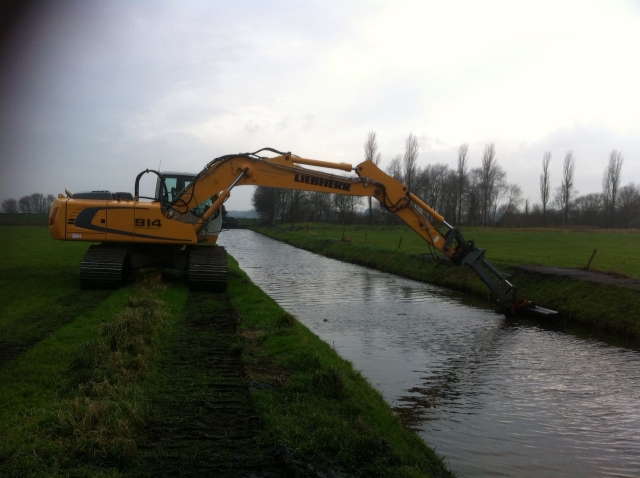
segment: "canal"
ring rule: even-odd
[[[535,477],[640,476],[640,351],[614,345],[606,338],[527,321],[508,320],[488,306],[455,292],[312,254],[247,230],[232,230],[222,233],[219,241],[258,286],[360,370],[382,394],[404,423],[417,431],[449,464],[460,477],[501,476]]]

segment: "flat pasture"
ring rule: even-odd
[[[517,228],[461,227],[460,229],[467,240],[474,240],[477,246],[486,250],[487,257],[493,262],[511,265],[536,264],[575,268],[586,267],[595,249],[596,252],[589,269],[606,272],[612,272],[640,279],[640,229],[623,230],[554,228]],[[321,224],[303,223],[293,226],[299,232],[306,232],[319,238],[351,241],[361,244],[366,243],[374,247],[400,251],[411,254],[423,254],[429,252],[427,244],[407,226],[344,226],[332,224]],[[282,225],[280,229],[289,230],[290,225]]]
[[[89,244],[84,243],[57,243],[50,239],[48,229],[43,227],[19,226],[0,226],[0,236],[2,240],[0,251],[0,364],[10,359],[20,351],[25,349],[75,317],[79,313],[94,307],[101,297],[107,297],[104,293],[92,293],[78,296],[78,265]]]

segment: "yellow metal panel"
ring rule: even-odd
[[[67,199],[63,196],[55,199],[51,207],[50,214],[50,222],[53,218],[52,215],[55,210],[56,212],[54,223],[49,226],[50,233],[52,238],[60,240],[66,240],[65,231],[67,217],[66,212],[66,205]]]
[[[153,203],[137,203],[135,208],[134,227],[134,242],[139,243],[180,244],[197,244],[196,232],[192,224],[185,223],[181,222],[176,219],[169,219],[163,215],[159,203],[155,202]]]
[[[104,241],[106,234],[106,209],[107,201],[101,200],[93,200],[73,199],[67,201],[66,240],[97,241]]]
[[[134,224],[135,208],[136,202],[132,200],[113,200],[108,202],[107,207],[107,222],[106,241],[125,242],[134,242]]]

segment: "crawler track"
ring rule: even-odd
[[[194,291],[225,292],[227,284],[227,257],[226,250],[220,246],[192,246],[176,253],[174,249],[162,249],[156,248],[150,253],[134,249],[127,245],[106,243],[90,246],[81,263],[80,274],[81,289],[116,289],[123,285],[131,270],[148,267],[154,267],[187,270],[187,280],[190,289]],[[145,258],[140,266],[135,263],[141,256]]]
[[[81,289],[114,289],[120,287],[123,283],[126,277],[128,248],[103,244],[90,246],[81,263],[80,276]]]
[[[190,289],[196,291],[205,291],[222,292],[226,290],[227,282],[227,256],[225,248],[220,246],[196,246],[190,248],[189,256],[188,283]]]

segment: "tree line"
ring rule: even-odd
[[[34,194],[24,196],[17,200],[12,198],[6,199],[0,204],[0,208],[3,213],[13,213],[11,214],[24,213],[48,214],[51,205],[55,198],[52,194],[45,196],[40,193],[32,193]]]
[[[517,184],[509,182],[504,169],[498,162],[494,143],[485,145],[478,168],[470,167],[468,143],[462,144],[458,149],[456,168],[451,168],[445,163],[428,164],[423,167],[418,166],[419,146],[417,137],[411,133],[406,139],[404,155],[394,156],[385,170],[389,175],[402,182],[412,191],[445,217],[460,225],[527,227],[570,225],[580,225],[596,227],[640,227],[640,187],[633,182],[621,186],[621,172],[624,159],[619,150],[612,151],[603,173],[602,192],[579,195],[574,182],[576,159],[572,151],[567,151],[562,164],[562,174],[559,185],[553,190],[550,168],[551,152],[543,153],[539,180],[540,202],[533,203],[523,197],[522,188]],[[347,223],[389,224],[398,220],[370,198],[365,206],[359,197],[259,186],[254,193],[251,202],[259,215],[267,224],[327,221]],[[379,164],[381,158],[375,132],[371,131],[364,144],[364,159]]]

